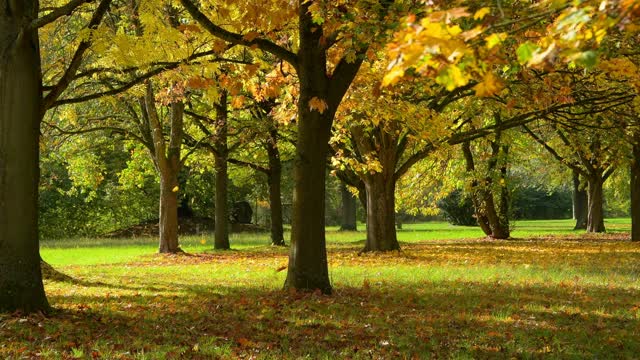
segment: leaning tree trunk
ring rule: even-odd
[[[499,197],[502,204],[501,209],[497,208],[492,189],[492,180],[490,176],[486,176],[482,185],[477,179],[472,179],[471,188],[471,195],[477,221],[480,227],[487,236],[496,239],[507,239],[511,236],[508,222],[508,195],[503,191],[508,191],[501,186]],[[462,148],[466,164],[466,171],[472,174],[475,170],[475,165],[469,141],[462,144]],[[498,152],[494,150],[489,166],[489,172],[496,168]],[[506,176],[506,167],[505,172],[502,176]]]
[[[230,249],[229,236],[229,217],[228,194],[228,145],[227,141],[228,127],[228,118],[227,95],[226,91],[222,91],[220,95],[219,102],[215,105],[216,111],[216,139],[214,145],[216,149],[214,169],[216,173],[215,180],[215,222],[214,245],[214,249],[226,250]]]
[[[270,133],[270,140],[267,146],[267,150],[269,161],[269,168],[268,179],[269,191],[271,227],[271,241],[272,245],[281,246],[285,245],[284,239],[282,203],[281,194],[281,179],[282,167],[280,155],[277,143],[277,130],[272,129]]]
[[[585,229],[587,228],[588,209],[588,195],[585,189],[580,187],[580,176],[578,172],[574,171],[573,174],[573,192],[572,196],[573,208],[573,217],[576,223],[574,230]]]
[[[29,26],[38,15],[38,1],[28,0],[0,0],[0,312],[20,311],[26,313],[41,311],[45,312],[50,309],[44,290],[41,271],[38,234],[39,128],[41,117],[41,77],[38,32]]]
[[[603,205],[603,186],[604,180],[600,177],[590,177],[588,184],[588,209],[587,232],[596,233],[605,232]]]
[[[631,193],[631,223],[632,221],[631,238],[632,241],[640,241],[640,143],[635,143],[633,146],[633,156],[631,166],[631,181],[630,185]]]
[[[342,231],[357,231],[357,217],[356,208],[357,204],[355,196],[350,192],[346,184],[342,183],[340,186],[342,205],[342,223],[340,229]]]

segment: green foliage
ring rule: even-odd
[[[446,220],[453,225],[472,226],[476,226],[477,222],[475,216],[473,204],[471,199],[468,195],[464,194],[462,190],[456,189],[438,202],[438,206]]]
[[[540,219],[562,219],[571,218],[572,214],[572,203],[571,192],[565,189],[559,189],[551,192],[534,186],[529,185],[517,187],[514,191],[512,205],[514,217],[517,219],[529,219],[533,220]]]

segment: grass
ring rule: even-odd
[[[209,358],[307,359],[369,358],[637,358],[640,351],[640,244],[628,242],[629,220],[621,219],[607,221],[608,235],[588,235],[572,231],[571,221],[524,221],[517,223],[513,241],[484,240],[477,228],[453,227],[444,223],[407,224],[397,233],[404,251],[394,253],[357,255],[365,236],[364,232],[340,232],[328,228],[329,266],[335,293],[331,296],[280,291],[287,271],[277,271],[287,264],[288,249],[268,247],[268,234],[232,235],[233,251],[211,251],[210,237],[186,237],[180,240],[190,256],[164,256],[155,254],[155,239],[78,239],[42,242],[42,258],[75,278],[76,282],[46,282],[46,291],[56,311],[52,316],[0,316],[0,358],[89,358],[122,359]]]

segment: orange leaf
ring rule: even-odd
[[[311,111],[316,110],[321,114],[328,108],[326,101],[317,97],[313,97],[309,102],[309,107]]]

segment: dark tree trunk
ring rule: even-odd
[[[630,185],[631,195],[631,223],[632,221],[631,238],[632,241],[640,241],[640,143],[633,143],[633,156],[631,166],[631,181]]]
[[[178,186],[177,174],[169,173],[167,174],[161,174],[160,187],[160,205],[159,236],[160,238],[159,253],[175,253],[180,252],[178,237],[178,192],[173,190]]]
[[[342,223],[340,229],[342,231],[357,231],[357,220],[356,207],[357,205],[356,198],[349,190],[346,184],[342,183],[340,186],[342,205]]]
[[[580,187],[580,176],[578,172],[574,170],[573,173],[573,192],[572,196],[573,204],[573,217],[576,223],[574,230],[585,229],[587,228],[588,202],[588,195],[585,189]]]
[[[284,239],[282,202],[281,195],[281,179],[282,167],[280,155],[277,143],[277,138],[278,134],[276,129],[271,129],[270,134],[269,142],[267,145],[267,152],[269,160],[269,168],[268,179],[269,191],[271,227],[271,241],[272,245],[281,246],[285,245]]]
[[[605,232],[603,205],[603,186],[604,180],[600,177],[590,177],[588,184],[588,209],[587,232],[596,233]]]
[[[328,268],[325,233],[325,183],[328,147],[332,124],[337,105],[329,104],[329,108],[322,111],[309,108],[310,101],[315,98],[329,102],[329,80],[326,74],[326,54],[320,42],[323,37],[322,28],[314,24],[310,16],[308,3],[300,6],[299,19],[300,48],[298,54],[299,68],[300,94],[298,102],[298,134],[294,172],[295,185],[293,204],[291,239],[291,246],[287,276],[284,287],[302,290],[320,289],[324,294],[330,294],[332,290],[328,273]]]
[[[227,140],[228,128],[228,120],[227,93],[223,90],[219,99],[219,103],[215,105],[216,111],[216,137],[214,145],[217,151],[215,155],[215,170],[216,174],[215,181],[215,223],[214,248],[224,250],[230,249],[229,236],[229,218],[228,195],[228,144]]]
[[[41,271],[38,234],[39,129],[41,117],[41,73],[37,30],[29,27],[31,23],[38,15],[38,1],[28,0],[0,0],[0,312],[20,311],[26,313],[41,311],[46,312],[50,309],[44,290]]]

